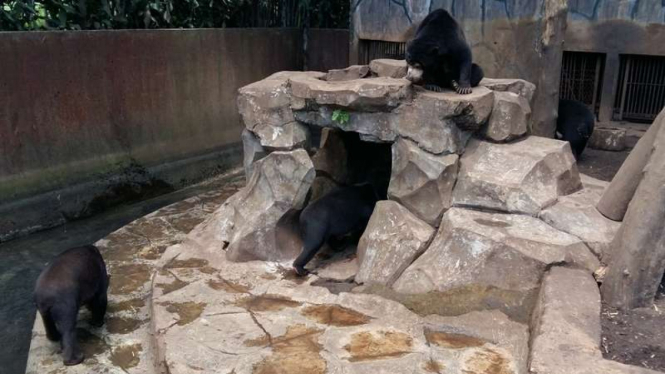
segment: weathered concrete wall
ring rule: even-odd
[[[413,34],[420,21],[431,11],[440,8],[448,10],[463,26],[467,39],[472,47],[475,61],[481,65],[488,77],[521,78],[536,83],[537,89],[534,100],[532,120],[532,133],[552,137],[554,132],[560,75],[560,64],[562,53],[562,43],[566,25],[567,0],[404,0],[389,1],[381,0],[353,0],[351,5],[353,29],[351,53],[351,62],[357,61],[357,47],[358,39],[382,40],[400,42],[407,41]]]
[[[639,1],[627,0],[604,1],[600,0],[570,0],[567,31],[565,38],[564,49],[568,51],[593,52],[605,53],[605,66],[601,97],[599,121],[610,121],[618,85],[620,54],[665,55],[665,3],[661,0],[645,0]]]
[[[236,106],[237,89],[277,71],[302,68],[302,32],[293,29],[201,29],[182,30],[0,33],[0,194],[0,241],[18,233],[56,225],[66,220],[89,214],[110,203],[122,201],[123,195],[140,194],[143,187],[172,188],[241,162],[240,135],[242,128]]]
[[[331,69],[340,69],[349,66],[349,41],[350,31],[347,29],[308,29],[307,56],[307,63],[306,70],[319,71],[327,71]]]

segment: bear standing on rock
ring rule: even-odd
[[[78,348],[76,338],[76,325],[79,308],[83,305],[87,306],[92,312],[92,326],[99,326],[103,325],[107,304],[107,291],[109,280],[105,263],[98,249],[92,245],[88,245],[67,250],[57,256],[42,272],[37,280],[34,295],[38,311],[41,315],[48,339],[52,341],[61,341],[63,352],[64,365],[76,365],[82,362],[84,357]]]
[[[453,17],[446,11],[441,8],[430,13],[422,22],[417,29],[415,37],[407,44],[406,59],[408,66],[408,72],[406,78],[416,84],[421,84],[427,89],[432,91],[441,92],[443,88],[452,88],[459,94],[472,94],[472,87],[477,86],[483,77],[483,70],[477,65],[472,63],[472,52],[466,41],[463,31]]]

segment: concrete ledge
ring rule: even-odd
[[[190,185],[240,165],[242,161],[242,145],[239,141],[207,153],[188,158],[146,167],[138,164],[131,164],[116,172],[99,175],[93,179],[30,197],[0,204],[0,243],[38,231],[55,227],[70,221],[93,215],[113,206],[128,202],[152,197]]]
[[[603,359],[600,349],[601,326],[600,319],[601,301],[599,289],[593,277],[585,270],[554,267],[545,275],[536,307],[533,314],[531,326],[531,350],[529,360],[529,372],[539,374],[612,374],[616,373],[643,374],[655,374],[659,372],[638,367],[626,365],[610,360]]]

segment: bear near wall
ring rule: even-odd
[[[441,8],[447,10],[460,24],[472,49],[474,62],[481,66],[486,76],[493,77],[519,78],[535,83],[537,87],[532,105],[532,124],[529,132],[535,135],[552,137],[554,133],[560,82],[560,65],[551,62],[561,61],[567,14],[567,0],[555,0],[521,1],[517,0],[493,1],[469,0],[465,1],[439,0],[402,0],[397,4],[380,0],[354,0],[351,5],[353,26],[350,59],[350,63],[359,63],[360,40],[379,40],[395,42],[406,42],[412,37],[419,23],[433,10]]]

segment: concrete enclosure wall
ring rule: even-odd
[[[277,71],[302,69],[302,31],[294,29],[199,29],[184,30],[0,33],[0,193],[0,240],[9,238],[19,233],[55,225],[69,219],[92,213],[95,208],[116,198],[126,190],[140,190],[142,185],[175,188],[217,169],[239,164],[241,126],[236,105],[237,89]]]
[[[665,3],[661,0],[629,1],[625,0],[615,1],[581,0],[570,0],[564,48],[566,51],[583,52],[595,52],[605,54],[605,64],[603,76],[601,80],[602,88],[600,103],[599,120],[603,122],[611,120],[614,103],[617,92],[621,54],[650,55],[665,56]]]
[[[350,34],[348,29],[308,29],[306,70],[321,71],[326,71],[332,69],[340,69],[349,66],[349,36]]]

